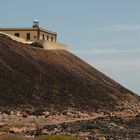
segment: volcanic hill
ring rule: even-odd
[[[14,41],[8,37],[1,34],[0,37],[0,110],[7,109],[18,109],[22,110],[26,109],[31,108],[35,110],[44,110],[52,113],[53,114],[57,113],[57,114],[66,112],[70,109],[76,110],[82,112],[87,112],[87,113],[103,111],[115,111],[113,112],[127,111],[133,113],[138,112],[140,108],[140,101],[138,96],[125,88],[116,82],[94,68],[89,65],[85,62],[68,51],[46,50],[29,45],[24,44]]]

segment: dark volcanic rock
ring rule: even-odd
[[[140,132],[140,113],[137,115],[132,119],[127,122],[127,124],[129,127],[129,128],[133,129],[137,128]]]
[[[133,129],[130,129],[129,125],[127,123],[123,122],[123,119],[119,117],[100,117],[98,118],[93,120],[89,120],[72,122],[64,123],[56,125],[48,125],[42,128],[36,130],[26,134],[30,135],[34,135],[39,136],[37,135],[52,134],[60,134],[73,135],[79,137],[86,137],[92,140],[100,138],[100,139],[103,138],[106,140],[126,140],[124,139],[131,140],[139,140],[140,138],[140,133],[139,128],[134,127]]]
[[[71,108],[81,111],[85,111],[89,112],[101,110],[114,111],[126,110],[137,111],[140,106],[138,96],[133,93],[120,85],[97,70],[86,63],[82,60],[70,53],[66,51],[57,51],[45,50],[38,48],[34,48],[28,45],[16,42],[7,37],[3,35],[0,35],[0,105],[1,109],[5,108],[12,109],[22,109],[29,108],[38,110],[43,109],[51,112],[52,113],[60,113]]]

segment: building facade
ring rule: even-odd
[[[57,33],[52,31],[47,30],[39,27],[39,23],[38,20],[34,20],[36,21],[33,21],[33,25],[32,28],[0,28],[0,34],[3,34],[8,36],[12,39],[18,42],[24,43],[27,44],[37,44],[44,49],[53,50],[67,50],[67,46],[63,44],[57,42]]]
[[[31,28],[0,28],[0,32],[5,32],[3,33],[9,34],[13,36],[15,36],[26,40],[27,41],[33,41],[33,42],[37,40],[47,40],[52,42],[56,42],[57,40],[57,33],[55,32],[50,31],[39,27],[39,22],[37,21],[33,21],[33,27]]]

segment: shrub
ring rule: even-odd
[[[1,135],[0,140],[30,140],[22,136],[15,136],[5,135],[7,136],[2,136]]]
[[[45,136],[41,136],[35,139],[38,140],[76,140],[76,138],[72,136],[60,135],[49,135]]]
[[[5,135],[7,136],[2,136],[1,135],[0,140],[78,140],[76,138],[72,136],[60,135],[47,135],[41,136],[34,138],[28,138],[21,136],[17,136]]]

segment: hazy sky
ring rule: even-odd
[[[40,22],[40,26],[58,32],[58,38],[59,42],[66,43],[71,51],[80,57],[93,66],[109,76],[129,89],[139,94],[140,94],[140,29],[140,0],[0,0],[0,27],[28,27],[32,26],[32,21],[37,18]]]

